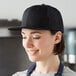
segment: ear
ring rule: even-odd
[[[55,44],[59,44],[57,43],[61,42],[62,34],[61,30],[60,32],[59,30],[55,35]]]

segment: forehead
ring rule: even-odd
[[[21,32],[23,34],[31,34],[40,33],[38,34],[48,33],[50,31],[46,30],[40,30],[28,29],[22,29]]]

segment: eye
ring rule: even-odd
[[[22,39],[26,39],[28,37],[23,36],[25,37],[22,37]]]
[[[42,37],[38,36],[33,36],[33,39],[40,39]]]

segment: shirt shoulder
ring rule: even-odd
[[[75,72],[68,67],[64,67],[63,76],[76,76],[76,72]]]
[[[76,72],[72,71],[70,68],[66,67],[65,66],[63,72],[62,76],[76,76]],[[27,70],[23,70],[25,71],[21,71],[14,74],[11,76],[27,76]]]
[[[22,71],[18,72],[17,72],[11,76],[27,76],[27,70]]]

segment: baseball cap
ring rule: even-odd
[[[51,5],[42,4],[40,5],[34,5],[30,7],[27,8],[24,12],[22,18],[21,26],[11,27],[10,26],[9,30],[21,30],[23,28],[29,29],[44,30],[55,30],[59,31],[64,32],[64,27],[62,17],[60,11],[54,7],[50,6]]]

